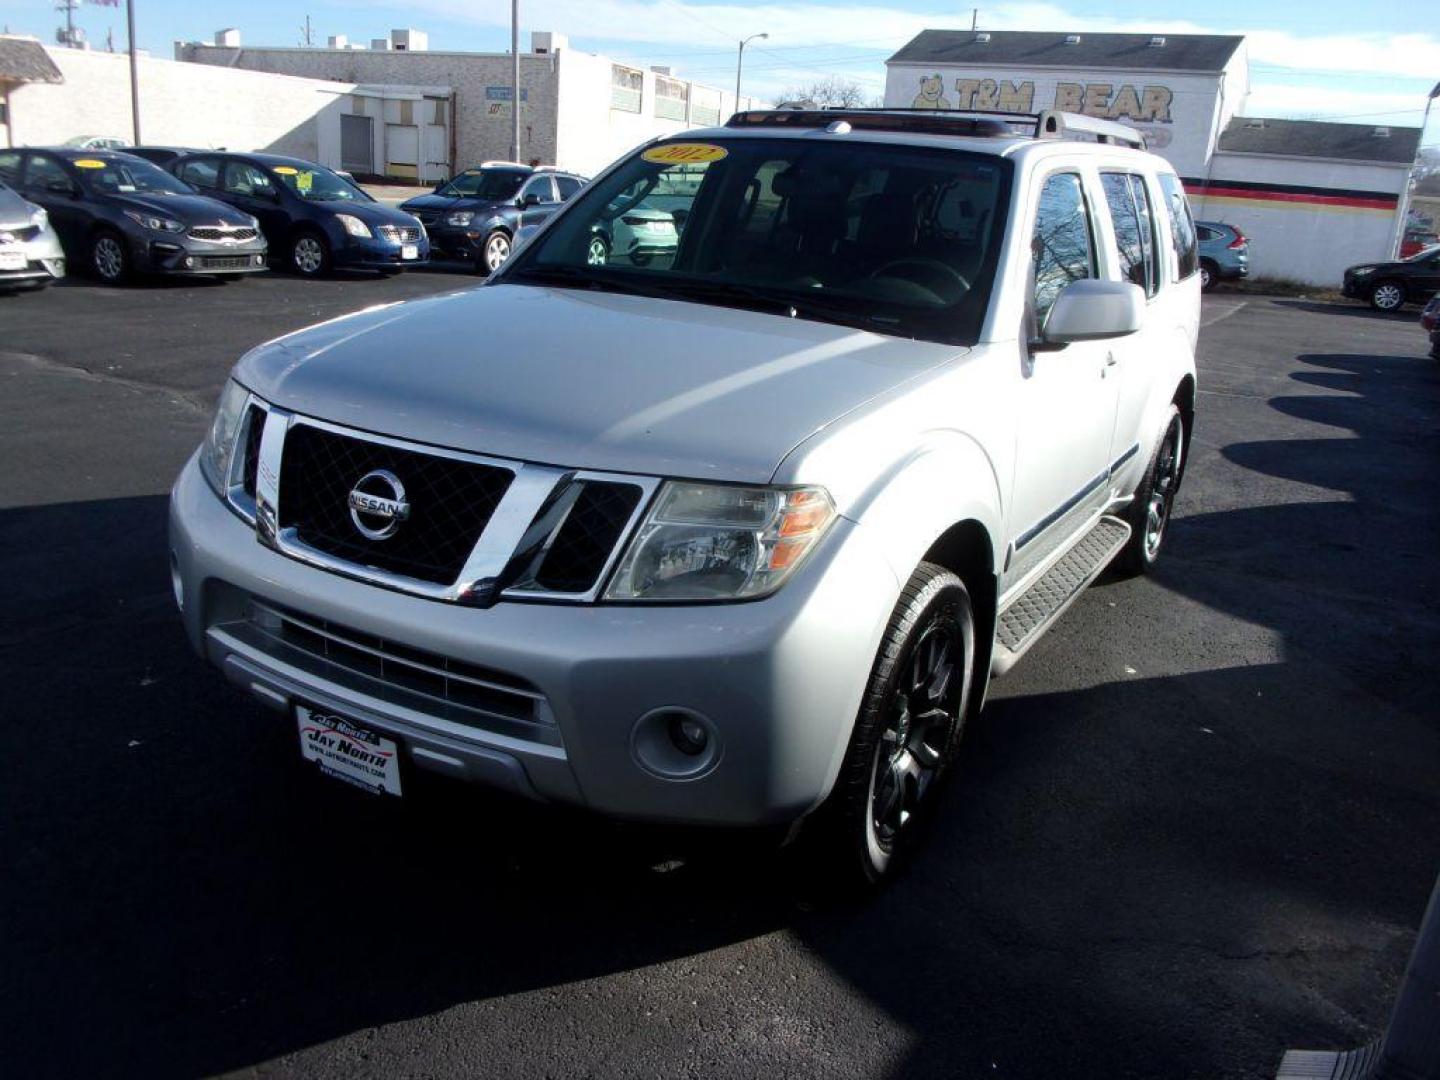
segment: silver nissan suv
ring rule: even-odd
[[[738,113],[727,125],[645,145],[586,186],[481,288],[361,311],[257,346],[236,364],[209,434],[172,491],[170,543],[174,590],[192,645],[238,686],[285,717],[303,757],[324,774],[380,794],[403,795],[425,770],[614,816],[667,822],[788,825],[848,881],[878,882],[906,849],[994,675],[1006,672],[1107,565],[1142,574],[1161,553],[1193,429],[1200,278],[1194,225],[1177,177],[1128,127],[1076,116],[925,115],[862,111]],[[641,264],[592,241],[663,190],[676,241]]]

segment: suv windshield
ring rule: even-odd
[[[496,201],[514,198],[529,173],[513,170],[481,169],[468,169],[436,192],[442,196],[469,197]]]
[[[275,165],[270,170],[286,187],[302,198],[313,201],[369,201],[369,197],[343,178],[328,170],[318,166],[305,166]]]
[[[80,157],[72,161],[88,190],[94,194],[140,193],[149,194],[194,194],[193,190],[169,173],[142,159],[88,158]]]
[[[654,144],[583,190],[549,230],[522,249],[500,281],[602,289],[751,308],[871,329],[877,332],[954,343],[974,343],[988,303],[1008,204],[1011,165],[1002,158],[959,151],[836,140],[722,139]]]

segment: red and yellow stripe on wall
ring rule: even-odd
[[[1393,215],[1398,208],[1399,198],[1396,194],[1362,190],[1297,186],[1224,180],[1207,182],[1191,178],[1181,178],[1191,202],[1202,202],[1206,206],[1237,206],[1268,209],[1301,209],[1330,213],[1370,213]]]

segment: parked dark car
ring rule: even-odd
[[[195,148],[191,148],[167,146],[138,146],[124,148],[124,152],[136,156],[141,157],[155,164],[168,169],[171,164],[180,157],[200,152]]]
[[[1210,291],[1218,281],[1242,279],[1248,275],[1249,240],[1238,227],[1223,222],[1195,221],[1199,244],[1201,286],[1204,291]]]
[[[1420,303],[1440,291],[1440,246],[1433,246],[1401,261],[1359,264],[1345,270],[1342,287],[1343,294],[1348,297],[1367,300],[1375,310],[1386,312],[1398,311],[1405,303]]]
[[[534,168],[514,163],[488,162],[467,170],[435,188],[434,192],[405,201],[399,209],[415,214],[425,225],[436,253],[473,263],[478,271],[488,275],[508,259],[524,214],[525,225],[536,225],[583,186],[585,178],[545,167]]]
[[[169,167],[181,180],[258,218],[274,254],[289,269],[306,277],[320,276],[337,267],[377,270],[389,274],[428,261],[430,248],[425,230],[414,216],[378,202],[353,183],[322,165],[296,158],[268,154],[201,151],[177,159]]]
[[[88,267],[104,281],[115,283],[134,273],[236,275],[265,270],[267,246],[254,216],[202,195],[152,163],[119,151],[66,148],[26,148],[0,152],[0,179],[46,210],[72,265]]]
[[[1430,345],[1430,355],[1432,359],[1440,360],[1440,295],[1436,295],[1427,304],[1422,313],[1421,320],[1422,329],[1427,332]]]

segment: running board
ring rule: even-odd
[[[1132,528],[1124,521],[1114,516],[1102,516],[1091,529],[1039,578],[1005,607],[999,616],[991,668],[994,677],[1005,674],[1100,573],[1122,549],[1130,538]]]

